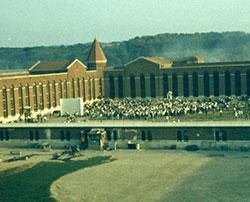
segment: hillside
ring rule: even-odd
[[[195,55],[203,56],[204,61],[209,62],[236,61],[250,61],[250,34],[242,32],[227,32],[219,33],[211,32],[209,33],[179,34],[170,34],[168,33],[151,36],[136,37],[127,41],[107,43],[102,43],[103,49],[108,61],[108,66],[120,66],[134,59],[139,56],[177,57],[181,57]],[[21,48],[0,48],[0,69],[27,69],[39,60],[45,61],[62,60],[72,60],[76,58],[80,59],[84,63],[86,64],[86,60],[90,47],[90,43],[78,44],[67,46],[62,45],[60,46],[48,46]]]

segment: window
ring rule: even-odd
[[[148,131],[148,141],[152,141],[152,132],[150,131]]]
[[[3,131],[0,131],[0,140],[3,141],[4,140]]]
[[[229,71],[226,71],[225,74],[225,95],[227,96],[231,96],[231,76]]]
[[[11,114],[13,117],[16,113],[15,108],[15,98],[14,87],[12,84],[10,87],[10,95],[11,109]]]
[[[219,142],[220,140],[220,131],[216,130],[215,133],[215,140]]]
[[[80,97],[80,80],[81,79],[77,78],[77,97]]]
[[[5,131],[5,140],[8,141],[9,139],[9,132],[7,131]]]
[[[52,86],[52,94],[53,102],[52,100],[53,104],[53,107],[56,107],[57,103],[56,102],[56,84],[54,80],[53,79]]]
[[[22,85],[20,83],[18,89],[19,99],[18,97],[19,101],[19,112],[21,116],[24,112],[23,97]]]
[[[66,140],[69,141],[70,141],[71,138],[70,131],[66,131]]]
[[[64,131],[61,131],[60,136],[61,141],[64,141],[65,137],[64,135]]]
[[[87,100],[86,99],[85,92],[85,80],[86,79],[82,78],[82,93],[83,101]]]
[[[62,82],[63,81],[59,80],[59,85],[58,92],[60,100],[62,97],[63,99],[62,88]]]
[[[208,96],[206,97],[210,96],[209,80],[209,76],[208,72],[205,72],[203,76],[204,80],[204,96]]]
[[[198,97],[199,96],[198,89],[198,75],[195,71],[193,74],[193,78],[192,76],[193,80],[193,95],[194,97]]]
[[[113,131],[113,138],[115,142],[117,139],[117,131]]]
[[[123,79],[122,75],[118,75],[118,94],[119,98],[123,98]]]
[[[188,97],[189,95],[189,84],[188,75],[185,71],[183,74],[183,87],[184,97]]]
[[[67,80],[65,78],[64,83],[64,98],[68,98],[68,91],[67,84]]]
[[[102,78],[99,78],[99,95],[101,98],[103,94],[102,83]]]
[[[3,113],[4,117],[8,117],[8,104],[7,91],[6,86],[3,86],[2,89],[2,94],[3,98],[2,96],[3,101],[2,99],[3,103]]]
[[[71,82],[71,97],[74,98],[75,98],[75,90],[74,79],[72,79]]]
[[[33,131],[30,131],[30,141],[33,141],[34,138]]]
[[[41,81],[39,84],[39,90],[40,104],[40,109],[43,110],[44,108],[44,99],[43,88],[43,84]]]
[[[227,135],[226,131],[222,131],[222,141],[226,142],[227,140]]]
[[[177,131],[177,141],[181,142],[182,140],[182,132],[181,131]]]
[[[163,75],[163,96],[166,97],[167,97],[167,94],[169,90],[168,81],[168,76],[165,72]]]
[[[25,87],[25,96],[26,106],[30,106],[30,95],[29,84],[26,84]]]
[[[178,86],[177,79],[177,75],[178,74],[174,73],[172,75],[172,80],[173,92],[173,96],[176,97],[178,96]]]
[[[88,95],[90,101],[91,99],[91,80],[89,76],[88,81]]]
[[[141,74],[140,77],[141,93],[141,97],[144,98],[146,97],[145,86],[145,78],[144,74]]]
[[[95,77],[92,78],[93,88],[93,99],[97,98],[96,97],[96,93],[94,92],[96,92],[95,85]]]
[[[37,87],[36,83],[33,83],[33,95],[34,109],[36,112],[38,110],[38,106],[37,93]]]
[[[110,98],[113,99],[115,95],[115,93],[114,90],[115,92],[114,85],[114,78],[111,74],[109,77],[110,92]]]
[[[247,73],[247,95],[250,96],[250,70],[248,70]]]
[[[214,96],[219,96],[219,74],[216,70],[213,74],[214,82]]]
[[[37,131],[35,131],[35,140],[38,141],[39,139],[39,132]]]
[[[136,96],[135,80],[135,76],[134,75],[130,75],[130,84],[131,98],[135,98]]]
[[[151,93],[151,97],[154,98],[156,97],[156,93],[155,80],[155,75],[154,74],[150,74],[150,81]]]
[[[142,131],[141,132],[141,140],[144,141],[146,140],[146,135],[144,130]]]
[[[111,132],[109,131],[107,131],[107,140],[110,141],[111,139]]]
[[[238,71],[236,71],[235,74],[235,95],[237,96],[241,96],[241,73]]]
[[[186,131],[184,131],[184,139],[183,137],[184,141],[184,142],[188,142],[189,141],[188,132]]]
[[[47,108],[50,109],[51,107],[51,102],[50,87],[50,83],[48,80],[46,83],[46,92],[47,104]]]

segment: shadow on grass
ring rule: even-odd
[[[41,162],[32,167],[26,170],[24,165],[22,172],[22,167],[15,168],[0,172],[0,201],[57,201],[50,196],[50,188],[51,184],[59,178],[65,175],[81,169],[98,165],[116,160],[111,158],[111,156],[100,156],[98,157],[94,157],[86,160],[72,161],[63,163],[59,162]]]

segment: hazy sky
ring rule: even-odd
[[[241,31],[250,32],[250,0],[0,0],[0,47],[20,47],[56,45],[81,43],[90,42],[96,37],[99,41],[106,42],[127,40],[137,36],[152,35],[169,32],[170,33],[185,33],[204,32]]]

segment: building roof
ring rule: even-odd
[[[67,60],[65,61],[39,61],[29,69],[29,72],[32,73],[41,73],[62,72],[66,71],[68,66],[71,64],[71,61]]]
[[[97,40],[95,38],[94,41],[92,44],[87,60],[88,63],[99,62],[106,62],[107,60],[102,50],[102,49],[99,44]]]
[[[175,58],[168,58],[166,59],[170,61],[174,64],[190,64],[199,63],[203,63],[204,61],[202,57],[200,56],[188,56],[190,57]]]
[[[165,59],[157,57],[146,57],[146,58],[155,62],[164,66],[164,65],[168,65],[172,63],[171,62]]]

